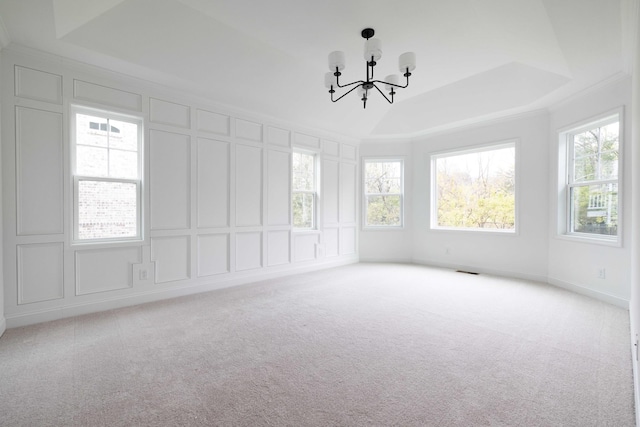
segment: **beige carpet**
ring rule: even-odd
[[[546,285],[486,276],[476,276],[417,266],[361,264],[177,299],[9,330],[0,340],[0,426],[124,426],[141,425],[302,426],[633,426],[634,417],[628,311]]]

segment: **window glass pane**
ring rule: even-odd
[[[386,196],[367,196],[366,225],[371,226],[401,226],[401,195],[388,195]]]
[[[313,193],[293,193],[293,226],[296,228],[313,228],[314,224],[314,202],[315,198]]]
[[[76,150],[76,174],[85,176],[106,177],[108,176],[108,150],[104,148],[77,145]]]
[[[618,216],[618,186],[616,182],[611,184],[606,184],[588,185],[571,188],[572,221],[571,227],[573,232],[585,233],[617,236]]]
[[[314,180],[315,176],[314,169],[314,156],[301,153],[293,153],[293,189],[300,191],[314,191],[315,184]]]
[[[111,126],[111,130],[109,134],[109,147],[123,150],[138,151],[138,125],[134,123],[125,122],[114,120],[108,120]]]
[[[110,150],[109,167],[109,176],[114,178],[137,179],[138,177],[138,157],[137,152],[114,150]]]
[[[401,162],[365,162],[365,192],[377,194],[382,193],[401,193]]]
[[[435,196],[437,226],[458,228],[515,230],[515,146],[483,150],[482,151],[437,157],[435,162],[436,182]]]
[[[137,185],[133,183],[90,181],[83,180],[78,182],[78,239],[97,239],[131,237],[136,237],[138,228],[137,203]]]
[[[620,123],[616,122],[602,127],[597,127],[587,131],[574,135],[573,139],[574,155],[574,182],[581,182],[593,180],[617,179],[618,173],[619,124]]]
[[[106,132],[102,132],[100,128],[103,124],[105,127],[108,119],[80,114],[76,114],[76,145],[87,145],[107,148],[108,144],[108,140]]]

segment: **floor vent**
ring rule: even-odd
[[[456,270],[456,272],[461,273],[463,273],[473,275],[479,275],[479,273],[475,272],[460,270]]]

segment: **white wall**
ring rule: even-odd
[[[0,228],[0,336],[3,334],[6,328],[6,320],[4,314],[4,291],[3,260],[2,254],[3,246],[3,231],[1,226]],[[3,135],[2,130],[2,106],[0,102],[0,145],[1,147]],[[0,194],[1,194],[2,188],[1,181],[2,183],[1,152],[0,155]],[[0,81],[2,81],[2,57],[0,54]],[[0,209],[0,224],[2,224],[2,209]]]
[[[412,250],[413,210],[413,163],[411,142],[377,142],[367,143],[360,146],[361,158],[396,158],[404,160],[404,225],[402,229],[393,228],[385,229],[362,229],[360,235],[360,260],[372,262],[380,261],[393,262],[411,262],[413,257]],[[364,201],[362,197],[363,192],[361,187],[360,196],[361,208],[364,212]],[[360,224],[365,224],[363,219]]]
[[[542,280],[546,279],[547,251],[548,185],[548,115],[544,112],[537,112],[524,117],[489,123],[422,139],[414,143],[413,156],[415,168],[414,179],[414,205],[413,256],[415,262],[461,269]],[[517,140],[516,188],[517,198],[516,225],[518,233],[508,234],[487,232],[431,230],[430,225],[430,156],[435,153],[512,140]]]
[[[567,101],[551,111],[550,118],[549,151],[549,166],[552,177],[549,188],[549,217],[548,278],[550,283],[600,298],[626,307],[630,293],[631,203],[631,84],[630,79],[622,79]],[[621,246],[615,247],[594,243],[572,241],[558,235],[557,230],[558,219],[557,208],[558,130],[601,115],[620,107],[624,107],[622,151],[623,167],[621,180],[622,198]],[[601,267],[605,269],[605,279],[598,278],[598,271]]]
[[[302,271],[358,262],[358,207],[356,196],[359,173],[357,143],[325,132],[300,127],[248,112],[234,111],[197,96],[175,92],[150,83],[19,48],[2,50],[2,126],[4,263],[12,268],[4,269],[4,312],[9,327],[222,287]],[[144,242],[73,245],[69,133],[71,103],[140,116],[144,118]],[[321,180],[317,230],[302,232],[291,230],[291,153],[296,146],[318,154]],[[148,280],[140,276],[140,270],[148,271]]]

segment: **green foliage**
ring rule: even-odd
[[[483,228],[513,230],[515,226],[515,181],[514,158],[515,152],[513,148],[500,149],[509,150],[501,154],[499,161],[494,158],[491,152],[474,153],[437,159],[436,163],[437,173],[437,222],[439,226],[461,228]]]
[[[365,182],[364,182],[366,197],[366,226],[402,226],[402,220],[401,202],[402,186],[402,163],[399,161],[369,161],[365,163]]]

